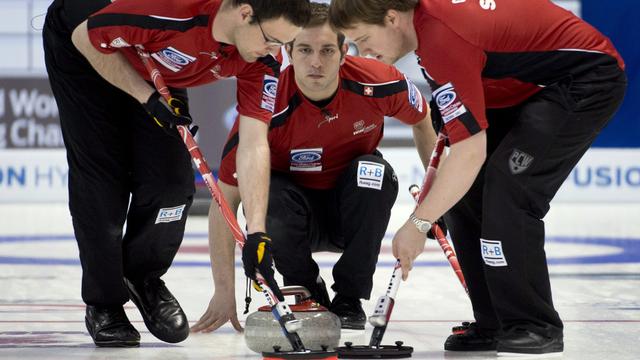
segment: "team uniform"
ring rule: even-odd
[[[181,243],[187,214],[194,194],[194,180],[189,154],[180,140],[166,135],[134,98],[110,84],[99,75],[71,42],[71,32],[88,17],[89,38],[96,49],[107,54],[120,52],[143,78],[151,81],[136,53],[135,46],[141,46],[149,53],[173,94],[186,100],[185,88],[212,82],[225,77],[236,76],[238,80],[238,110],[240,114],[268,122],[273,110],[280,63],[270,55],[250,64],[243,61],[235,47],[214,41],[211,31],[213,20],[221,4],[221,0],[120,0],[113,2],[106,0],[57,0],[49,7],[43,32],[46,67],[59,110],[69,166],[69,204],[83,269],[82,296],[86,304],[104,306],[124,303],[129,299],[123,277],[135,282],[147,278],[158,278],[167,271]],[[121,231],[127,220],[126,235]]]
[[[354,298],[369,298],[381,241],[384,236],[398,188],[397,180],[392,168],[376,149],[382,137],[385,116],[394,117],[407,124],[414,124],[426,118],[428,109],[425,100],[415,86],[406,77],[393,67],[373,60],[347,56],[339,71],[340,82],[336,94],[322,103],[311,101],[304,96],[295,83],[294,67],[289,66],[282,74],[276,101],[276,110],[270,125],[269,137],[272,173],[266,231],[273,237],[272,250],[277,270],[284,276],[285,283],[313,287],[319,275],[318,266],[312,258],[312,252],[325,250],[344,252],[333,269],[335,293]],[[238,140],[238,125],[236,121],[224,150],[219,176],[227,184],[238,185],[234,176],[236,151]]]
[[[626,85],[623,61],[609,40],[592,27],[569,12],[545,0],[525,1],[472,1],[460,2],[421,0],[415,10],[414,23],[419,43],[416,52],[424,74],[433,92],[432,106],[453,145],[487,128],[488,158],[470,190],[445,216],[468,285],[475,318],[479,328],[506,331],[522,328],[544,336],[561,337],[563,325],[553,305],[544,249],[544,225],[542,221],[557,190],[600,131],[613,115],[623,98]]]

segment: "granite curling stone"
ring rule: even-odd
[[[280,289],[285,296],[296,295],[296,305],[289,305],[296,319],[302,321],[302,326],[298,333],[305,347],[310,350],[331,350],[339,345],[341,325],[339,318],[326,308],[309,298],[310,294],[308,290],[301,286],[285,286]],[[292,351],[291,345],[283,333],[280,325],[271,312],[270,306],[266,305],[249,315],[246,320],[244,333],[246,345],[253,351],[258,353],[267,352],[273,352],[275,346],[282,351]]]

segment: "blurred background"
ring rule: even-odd
[[[49,87],[44,66],[41,38],[41,28],[49,0],[0,0],[0,155],[0,203],[65,203],[67,198],[67,169],[56,104]],[[640,102],[640,89],[637,84],[640,73],[640,28],[636,22],[640,13],[640,3],[636,0],[562,0],[557,3],[582,17],[612,39],[626,62],[629,86],[625,102],[615,118],[598,138],[594,146],[576,168],[559,194],[556,202],[640,202],[640,117],[634,109]],[[217,169],[228,130],[235,118],[235,80],[228,79],[206,86],[190,89],[191,112],[201,129],[197,137],[212,169]],[[396,169],[402,183],[420,182],[423,173],[412,143],[410,128],[388,118],[382,150]],[[417,69],[413,56],[408,56],[396,64],[429,96],[425,82]],[[195,212],[202,213],[208,206],[210,196],[204,186],[200,184]],[[399,201],[411,203],[410,197],[402,192]]]

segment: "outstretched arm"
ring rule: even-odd
[[[239,141],[236,158],[238,181],[239,189],[247,221],[247,233],[265,232],[265,224],[268,201],[268,197],[270,173],[270,150],[267,135],[269,125],[256,119],[240,115],[239,134]]]
[[[192,332],[210,332],[214,331],[229,321],[238,332],[243,330],[238,320],[236,309],[235,292],[235,241],[220,211],[216,202],[212,202],[209,211],[209,247],[212,273],[214,281],[214,294],[210,301],[207,309],[195,325],[190,328]],[[240,195],[237,187],[219,181],[218,184],[233,213],[237,213],[240,202]]]
[[[433,222],[438,219],[461,199],[473,183],[486,158],[486,132],[482,131],[470,137],[451,146],[447,161],[442,164],[428,194],[415,212],[416,217]],[[423,251],[427,235],[419,232],[413,222],[408,220],[396,234],[393,240],[393,253],[396,258],[400,259],[403,273],[403,279],[406,279],[416,257]]]

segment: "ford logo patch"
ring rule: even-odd
[[[264,87],[264,91],[266,95],[273,97],[276,97],[277,93],[277,87],[278,83],[275,81],[265,81]]]
[[[438,95],[436,99],[437,104],[440,109],[444,109],[445,108],[452,103],[456,98],[456,94],[454,91],[448,90],[438,94]]]
[[[292,155],[292,159],[294,162],[303,163],[310,163],[318,161],[322,158],[321,154],[314,152],[309,151],[307,152],[302,152]]]
[[[162,50],[163,55],[167,57],[169,59],[176,64],[181,65],[185,65],[189,64],[189,60],[183,56],[170,49],[166,49]]]

